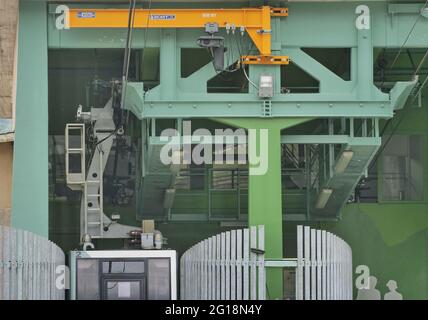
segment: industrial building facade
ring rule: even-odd
[[[264,241],[250,245],[250,254],[264,259],[258,290],[266,280],[266,299],[299,299],[298,286],[310,276],[299,272],[306,250],[299,241],[303,226],[319,229],[311,235],[322,265],[323,232],[336,234],[341,253],[334,263],[350,261],[340,274],[350,280],[342,283],[352,294],[340,293],[336,299],[428,299],[428,170],[424,167],[428,157],[428,83],[428,7],[425,1],[171,1],[68,1],[20,0],[15,10],[17,16],[16,47],[7,56],[17,55],[8,74],[14,74],[16,85],[7,87],[16,102],[0,107],[0,177],[2,184],[0,225],[33,232],[55,243],[67,256],[76,257],[73,251],[88,243],[96,249],[86,257],[99,260],[100,283],[108,289],[115,272],[103,270],[107,259],[132,258],[131,270],[141,262],[163,290],[144,277],[119,286],[116,295],[130,298],[175,299],[175,285],[185,293],[186,285],[172,271],[168,279],[175,284],[163,283],[160,270],[187,269],[186,250],[199,243],[202,257],[212,244],[203,240],[224,233],[235,266],[233,243],[239,240],[242,229],[260,226]],[[147,255],[121,256],[117,253],[146,246]],[[109,293],[82,292],[86,298],[110,299]],[[365,275],[378,280],[368,288],[359,287]],[[314,298],[325,298],[321,279]],[[192,298],[216,298],[215,294],[201,292]],[[210,275],[200,275],[209,291]],[[163,252],[159,257],[150,254],[158,249]],[[175,262],[164,265],[161,258]],[[238,281],[230,274],[227,281]]]

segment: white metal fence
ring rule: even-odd
[[[185,252],[181,258],[180,265],[181,279],[180,283],[181,299],[206,300],[244,300],[255,299],[264,300],[266,293],[266,283],[264,257],[264,225],[248,229],[227,231],[198,243]]]
[[[60,248],[50,241],[42,237],[26,231],[0,226],[0,300],[60,300],[64,299],[64,290],[57,289],[56,284],[56,267],[64,265],[64,253]]]
[[[335,235],[325,231],[312,229],[309,227],[297,226],[297,258],[296,281],[296,300],[352,300],[353,281],[352,280],[352,252],[350,246],[340,238]]]

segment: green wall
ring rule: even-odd
[[[424,201],[402,201],[390,202],[382,201],[379,194],[379,203],[361,203],[349,204],[342,210],[342,218],[339,222],[323,223],[311,223],[311,227],[329,230],[341,237],[351,246],[353,253],[353,267],[360,265],[367,265],[370,269],[370,273],[378,278],[377,288],[381,293],[382,297],[387,292],[386,283],[391,279],[397,281],[398,287],[397,291],[401,293],[405,299],[428,299],[428,196],[427,192],[428,180],[428,170],[424,169]],[[421,109],[410,104],[403,110],[398,112],[396,116],[386,131],[385,139],[400,119],[403,112],[405,115],[394,133],[398,134],[418,134],[424,137],[424,162],[427,163],[428,155],[427,135],[428,131],[427,110],[428,100],[424,98]],[[298,223],[285,223],[284,229],[285,253],[287,257],[296,257],[296,227]],[[378,161],[378,184],[382,183],[381,161]]]

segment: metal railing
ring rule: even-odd
[[[266,300],[266,284],[264,254],[264,225],[247,229],[224,232],[200,242],[185,252],[181,258],[180,264],[181,282],[180,295],[182,300],[212,300],[216,299],[227,300]]]
[[[0,226],[0,300],[64,300],[64,289],[61,289],[61,284],[65,286],[65,282],[61,283],[61,279],[57,278],[58,267],[64,267],[65,260],[63,251],[52,242],[42,237],[27,231],[19,230],[3,226]],[[67,274],[63,274],[63,281],[66,281]]]

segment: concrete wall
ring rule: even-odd
[[[13,114],[13,90],[15,82],[14,69],[15,46],[17,30],[18,12],[19,1],[0,0],[0,78],[0,118],[12,118]]]
[[[12,171],[13,153],[13,144],[9,142],[10,143],[0,143],[0,225],[10,225],[11,198]]]
[[[0,0],[0,118],[9,119],[14,119],[14,114],[16,77],[16,45],[19,1]],[[0,135],[0,225],[10,225],[12,177],[13,151],[13,123],[12,128],[5,134]]]

